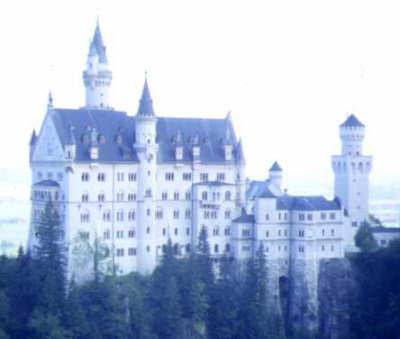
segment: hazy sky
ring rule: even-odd
[[[28,142],[32,128],[39,128],[45,113],[48,89],[53,91],[55,106],[73,108],[84,105],[84,88],[82,82],[82,72],[98,14],[113,76],[111,106],[132,114],[136,113],[145,70],[147,70],[156,113],[161,116],[194,117],[225,117],[230,110],[238,136],[242,136],[250,177],[263,178],[274,159],[280,162],[289,180],[331,180],[330,155],[339,151],[338,125],[343,122],[348,113],[355,113],[366,126],[365,152],[374,155],[373,179],[398,179],[400,171],[399,149],[400,77],[400,3],[396,1],[322,1],[284,1],[163,0],[157,1],[15,1],[0,2],[1,79],[0,152],[0,167],[21,168],[28,166]]]

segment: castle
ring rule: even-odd
[[[48,199],[54,201],[59,208],[65,242],[68,246],[68,274],[84,280],[90,273],[89,264],[79,255],[80,238],[90,243],[98,238],[111,249],[109,254],[121,273],[136,271],[145,274],[151,273],[162,255],[164,247],[170,238],[177,255],[184,256],[196,248],[200,231],[204,227],[207,231],[211,255],[216,261],[226,254],[240,260],[250,258],[262,243],[271,271],[278,277],[287,277],[291,274],[312,276],[315,281],[320,259],[343,258],[345,251],[353,249],[355,232],[368,218],[368,202],[369,174],[372,167],[372,157],[363,155],[362,147],[365,127],[353,114],[340,126],[341,154],[332,157],[332,165],[335,175],[335,199],[329,200],[321,196],[291,196],[281,186],[283,172],[278,163],[273,164],[265,181],[250,181],[246,179],[246,162],[241,142],[236,136],[230,114],[221,119],[159,117],[154,110],[148,82],[146,78],[137,111],[135,116],[111,108],[109,98],[112,77],[100,28],[98,23],[90,46],[83,78],[86,94],[86,104],[80,109],[56,108],[50,95],[46,114],[39,134],[33,133],[30,142],[30,163],[32,174],[32,213],[28,247],[33,248],[37,241],[34,229]],[[310,294],[316,294],[315,287],[310,287]]]

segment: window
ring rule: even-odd
[[[287,237],[288,233],[286,229],[284,232],[284,236]]]
[[[128,213],[128,221],[132,221],[135,220],[135,210],[130,210]]]
[[[85,240],[89,240],[90,236],[90,233],[88,232],[80,232],[80,235],[81,239]]]
[[[190,229],[188,226],[186,229],[186,235],[190,235]]]
[[[224,214],[225,214],[225,219],[230,219],[231,217],[231,211],[230,210],[226,210]]]
[[[87,193],[83,193],[81,198],[82,202],[88,202],[89,198],[89,195]]]
[[[81,176],[81,181],[85,182],[89,181],[89,173],[85,172],[83,172]]]
[[[172,172],[168,172],[166,173],[165,174],[165,180],[168,181],[174,181],[174,173]]]
[[[225,252],[230,252],[230,244],[226,244],[225,247]]]
[[[207,200],[208,199],[208,195],[206,191],[203,191],[202,194],[202,200]]]
[[[332,214],[331,212],[329,216],[331,220],[335,220],[336,219],[336,215],[333,211]]]
[[[100,182],[104,182],[105,180],[105,173],[98,173],[98,181]]]
[[[221,172],[223,173],[217,173],[217,181],[225,181],[225,173]]]
[[[211,219],[217,219],[217,211],[211,211]]]
[[[123,233],[125,232],[121,231],[117,231],[116,233],[116,237],[119,238],[123,238]]]
[[[299,214],[299,219],[300,221],[304,221],[305,219],[305,215],[302,213]]]
[[[353,221],[352,224],[353,227],[357,227],[357,225],[358,225],[356,221]]]
[[[173,218],[175,219],[179,219],[179,210],[174,210],[173,213]]]
[[[284,214],[284,220],[288,220],[288,214],[286,211]]]
[[[231,192],[230,191],[226,191],[225,194],[225,200],[230,201],[231,199]]]
[[[281,230],[278,230],[278,235],[280,238],[282,231]]]
[[[174,231],[174,235],[177,236],[178,234],[178,228],[175,228]]]
[[[186,253],[190,253],[191,249],[190,244],[186,244],[185,248],[186,252]]]
[[[325,236],[325,229],[322,229],[322,236]]]
[[[266,231],[266,237],[269,237],[269,231]]]
[[[213,230],[213,235],[215,236],[219,236],[219,228],[217,225]]]
[[[117,195],[117,201],[123,201],[124,199],[124,193],[122,192],[118,192]]]
[[[63,177],[63,174],[59,172],[58,174],[57,172],[57,179],[58,181],[62,181]]]
[[[333,253],[334,249],[334,245],[331,245],[331,250]]]
[[[105,197],[104,193],[100,193],[99,195],[98,193],[98,202],[104,202],[105,198]]]
[[[123,221],[124,219],[124,214],[123,210],[119,210],[118,212],[117,210],[116,219],[118,221]]]
[[[299,237],[304,237],[305,233],[304,230],[299,230],[298,234],[299,232]]]
[[[250,237],[251,235],[250,230],[246,229],[243,229],[242,232],[242,237]]]
[[[129,193],[128,196],[128,201],[135,201],[136,199],[136,194],[132,193]]]
[[[191,193],[190,192],[186,192],[185,195],[185,199],[187,200],[191,200]]]
[[[174,200],[179,200],[179,192],[174,192]]]
[[[163,192],[162,195],[162,200],[167,200],[168,198],[168,194],[165,192]]]
[[[321,213],[321,220],[326,220],[326,213]]]
[[[90,221],[90,215],[88,211],[83,211],[85,212],[82,212],[80,217],[81,223],[89,223]]]
[[[323,244],[321,247],[321,251],[325,251],[325,246]]]
[[[124,181],[124,173],[119,172],[118,174],[117,172],[117,181]]]
[[[134,238],[135,236],[135,231],[134,230],[130,230],[129,232],[128,230],[128,237],[130,238]]]
[[[128,256],[136,256],[136,248],[128,248]]]
[[[106,211],[104,212],[103,213],[103,222],[110,222],[111,220],[111,213],[110,211]]]
[[[110,239],[110,231],[106,231],[103,233],[103,237],[105,240]]]
[[[150,252],[151,249],[150,246],[147,246],[146,248],[147,252]]]
[[[190,219],[191,217],[191,210],[190,209],[186,209],[185,212],[185,217],[186,219]]]
[[[129,173],[128,176],[128,181],[136,181],[136,173]]]
[[[41,180],[43,176],[42,173],[43,172],[38,172],[37,175],[38,180]]]
[[[311,213],[308,213],[307,215],[307,219],[308,221],[312,221],[313,219],[313,217]]]
[[[165,236],[166,236],[166,228],[163,228],[162,231],[162,235]]]
[[[299,246],[299,252],[304,253],[304,246]]]
[[[265,216],[265,220],[268,221],[269,220],[269,216],[268,212]]]
[[[161,208],[157,208],[159,209],[156,209],[156,211],[155,215],[156,219],[162,219],[163,217],[163,212]]]
[[[219,248],[218,244],[215,244],[214,247],[214,253],[219,253]]]
[[[116,249],[116,255],[117,257],[121,257],[124,256],[124,249],[120,248]]]
[[[335,230],[333,229],[331,229],[331,236],[334,236],[335,234]]]
[[[150,227],[147,227],[146,229],[146,233],[149,234],[150,234],[150,230],[151,232]]]
[[[184,181],[191,181],[192,179],[192,175],[189,171],[188,173],[183,173],[182,178]]]
[[[208,173],[200,173],[200,181],[204,181],[202,182],[208,181]]]
[[[151,210],[149,209],[146,210],[146,215],[149,216],[151,216]]]
[[[278,220],[281,220],[281,213],[279,211],[278,216]]]
[[[227,226],[227,228],[225,228],[224,233],[225,236],[229,236],[230,234],[230,230]]]

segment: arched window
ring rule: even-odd
[[[89,223],[90,221],[90,216],[89,211],[86,210],[82,212],[80,217],[81,223]]]
[[[135,210],[130,210],[128,213],[128,221],[132,221],[135,220]]]
[[[206,191],[203,191],[202,194],[202,200],[207,200],[208,199],[208,195]]]
[[[116,217],[117,221],[123,221],[124,219],[124,212],[123,210],[119,210],[118,212],[117,210],[117,213]]]
[[[231,211],[230,210],[226,210],[225,213],[225,219],[230,219],[231,215]]]
[[[219,248],[218,244],[215,244],[214,247],[214,253],[219,253]]]

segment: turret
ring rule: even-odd
[[[175,139],[175,160],[179,161],[183,159],[183,139],[182,134],[178,129]]]
[[[372,157],[363,155],[362,145],[365,134],[365,126],[352,114],[339,126],[341,142],[342,140],[341,154],[332,156],[332,166],[335,176],[335,196],[339,199],[349,218],[350,225],[345,230],[345,239],[348,251],[354,246],[354,236],[358,227],[362,225],[368,220],[369,214],[369,176],[372,166]]]
[[[74,129],[72,125],[70,123],[67,137],[67,138],[65,146],[65,159],[71,161],[72,161],[75,159],[76,155],[76,141],[74,135]]]
[[[86,96],[85,107],[92,109],[110,109],[109,100],[109,93],[112,77],[112,73],[108,68],[108,62],[106,54],[106,48],[104,45],[98,20],[97,22],[94,34],[89,47],[89,52],[87,58],[87,62],[86,69],[83,73],[83,79],[86,90]]]
[[[278,162],[275,161],[269,170],[269,179],[271,183],[272,184],[277,188],[280,190],[281,189],[282,177],[282,169],[279,165]]]
[[[362,155],[362,144],[364,139],[365,131],[365,126],[357,119],[355,115],[351,114],[346,121],[340,125],[340,136],[342,143],[342,156],[358,156]]]
[[[97,138],[98,138],[97,132],[95,128],[93,127],[91,131],[90,146],[89,153],[90,151],[90,159],[93,160],[98,160],[99,156],[99,147]]]
[[[156,180],[156,167],[158,146],[156,140],[156,132],[157,118],[154,112],[152,99],[150,93],[148,82],[146,77],[136,117],[135,134],[135,147],[139,160],[138,183],[138,224],[137,235],[138,239],[137,246],[137,268],[140,273],[145,274],[152,272],[156,265],[157,251],[154,241],[156,231],[155,218]]]
[[[36,144],[37,138],[36,132],[35,129],[32,132],[32,133],[29,144],[30,148],[30,160],[32,157],[33,151]]]

